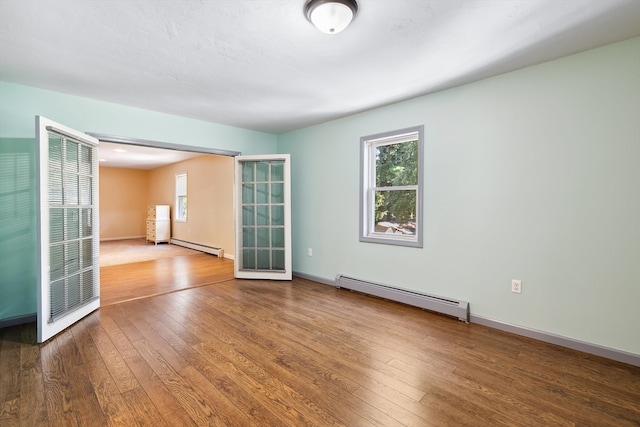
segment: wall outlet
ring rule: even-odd
[[[313,254],[312,248],[308,248],[307,253],[307,254],[310,258]]]
[[[518,294],[522,293],[522,282],[521,280],[517,280],[513,279],[511,285],[511,289],[513,293],[518,293]]]

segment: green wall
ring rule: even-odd
[[[35,145],[33,139],[18,139],[0,138],[0,320],[35,312],[37,301],[36,289],[37,271],[36,256],[36,229],[35,164]]]
[[[0,81],[0,137],[23,138],[35,138],[35,116],[40,115],[80,131],[151,140],[241,152],[245,154],[273,153],[276,149],[277,143],[276,135],[191,119],[64,94]]]
[[[640,37],[609,46],[279,136],[279,151],[292,155],[293,245],[294,271],[332,280],[339,273],[470,302],[472,315],[625,351],[640,355],[640,109]],[[358,242],[359,194],[359,137],[423,124],[425,128],[424,248],[419,249]],[[522,279],[523,293],[519,295],[510,292],[511,279]],[[307,257],[307,248],[313,248],[313,257]]]
[[[277,136],[270,134],[185,118],[78,97],[0,81],[0,321],[36,313],[36,275],[37,271],[35,221],[35,116],[40,115],[79,130],[105,134],[241,152],[245,154],[274,153],[277,148]],[[16,192],[16,169],[7,165],[18,160],[28,164],[26,183],[19,189],[27,195],[28,203],[13,204],[12,200],[22,200],[23,194],[18,196]]]
[[[248,154],[280,152],[292,154],[293,270],[331,280],[337,272],[419,291],[470,301],[472,315],[529,328],[640,355],[640,133],[640,37],[631,40],[279,136],[250,131],[0,82],[0,155],[22,145],[33,157],[34,116],[42,115],[79,130],[238,151]],[[378,245],[358,242],[359,137],[421,124],[425,124],[425,243],[422,249]],[[14,252],[0,242],[0,319],[35,312],[34,236],[27,232]],[[521,296],[510,292],[511,278],[524,281]],[[4,256],[9,253],[17,262],[8,269]],[[0,226],[12,219],[1,209]],[[36,216],[30,211],[26,214],[33,225]],[[307,257],[307,248],[313,248],[313,257]]]

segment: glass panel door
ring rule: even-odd
[[[245,278],[291,280],[291,251],[290,214],[290,174],[289,155],[266,155],[262,156],[236,156],[236,235],[235,274],[237,278]]]
[[[89,136],[41,117],[37,117],[38,151],[38,186],[39,210],[38,219],[40,271],[38,279],[38,342],[43,342],[98,308],[100,304],[99,275],[98,196],[98,140]]]

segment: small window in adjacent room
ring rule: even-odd
[[[360,213],[360,241],[405,246],[422,247],[422,222],[423,140],[424,126],[420,126],[363,137],[361,137],[361,190]]]
[[[180,174],[176,174],[176,193],[175,216],[175,220],[180,221],[187,222],[187,175],[185,172]]]

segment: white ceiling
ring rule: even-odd
[[[206,154],[148,147],[144,146],[133,145],[108,142],[100,142],[98,150],[99,156],[100,166],[120,168],[128,168],[148,170],[185,160]]]
[[[358,0],[359,11],[352,25],[338,35],[322,34],[305,19],[303,12],[304,0],[278,1],[120,1],[0,0],[0,80],[228,125],[274,133],[285,132],[578,52],[640,35],[640,1],[636,0],[485,0],[449,1]]]

